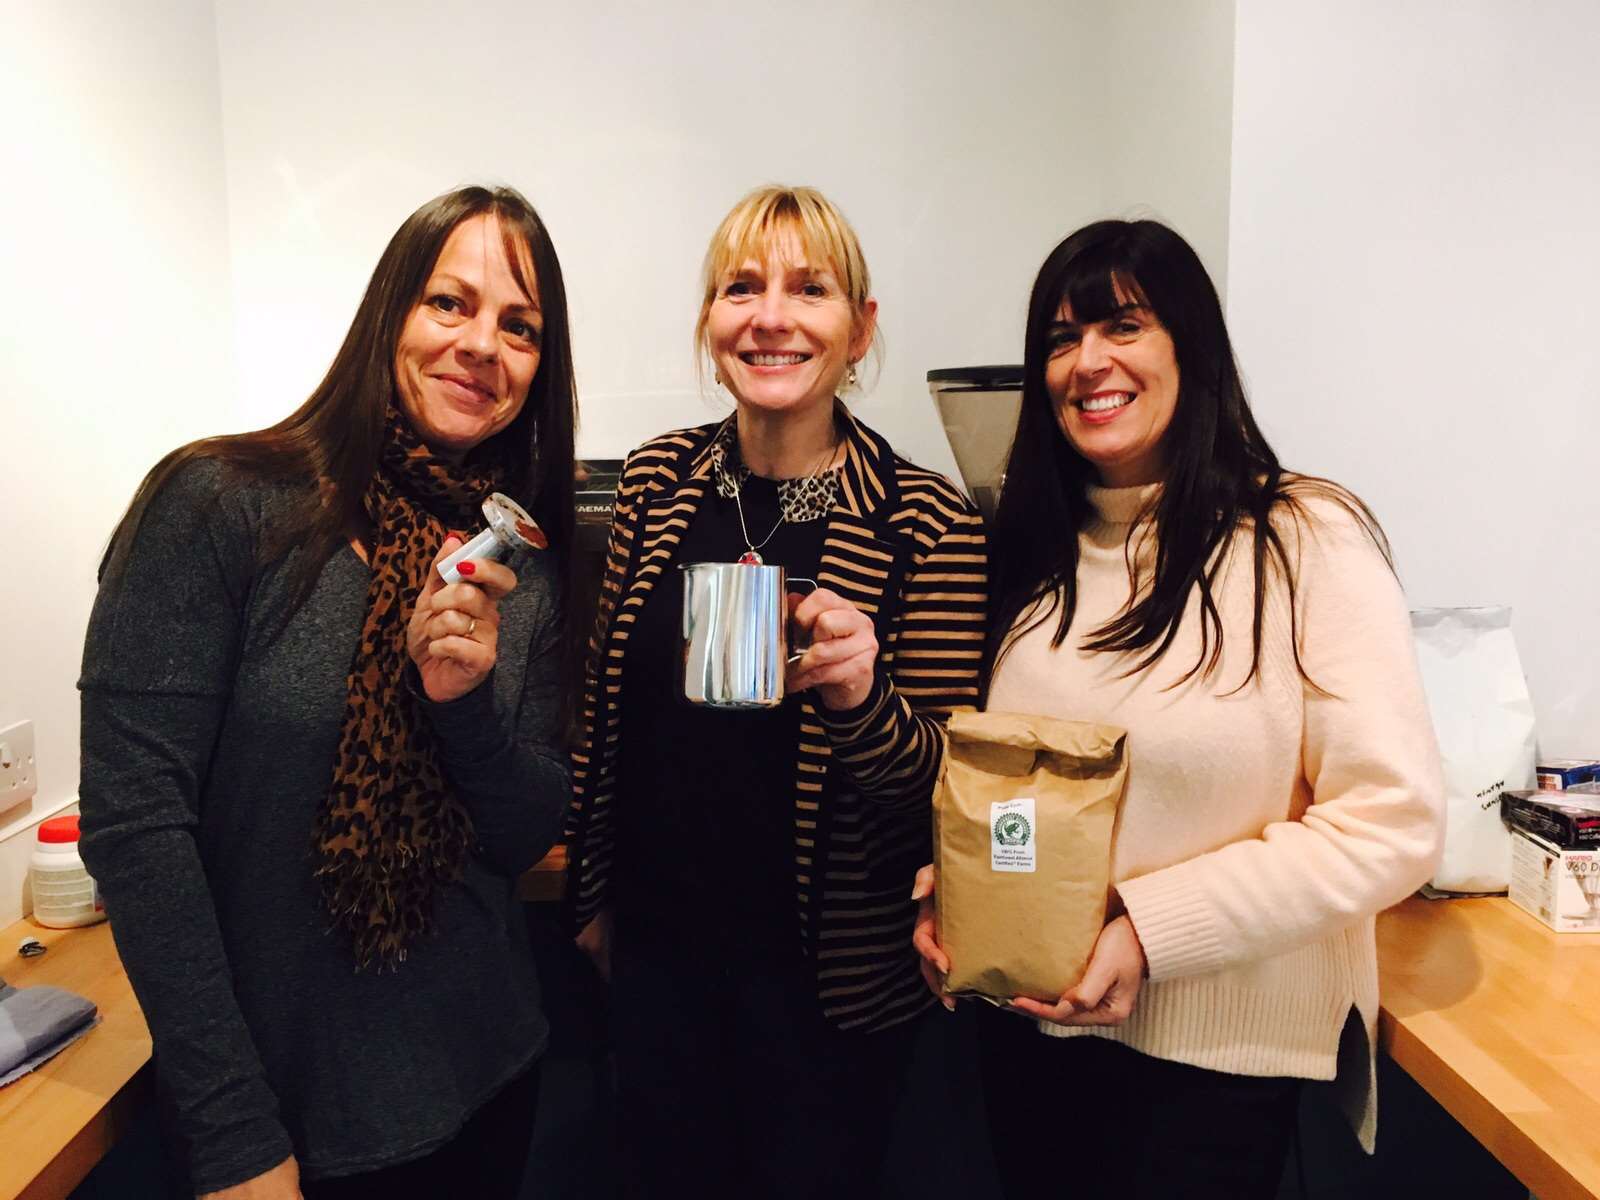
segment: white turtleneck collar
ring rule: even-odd
[[[1163,485],[1158,482],[1149,484],[1115,488],[1087,485],[1086,495],[1100,522],[1109,526],[1128,527],[1152,503]]]

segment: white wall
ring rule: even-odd
[[[1596,446],[1600,431],[1600,76],[1600,7],[1588,0],[1509,5],[1498,0],[1345,0],[1290,4],[1239,0],[1235,67],[1229,314],[1256,407],[1288,464],[1345,481],[1371,502],[1390,532],[1413,605],[1510,604],[1547,754],[1600,755],[1600,557],[1593,544],[1600,517]]]
[[[0,210],[0,277],[6,285],[6,313],[0,324],[0,443],[6,451],[0,477],[0,540],[7,564],[0,574],[0,728],[24,718],[35,722],[40,791],[32,805],[0,814],[0,925],[21,916],[21,879],[33,823],[75,797],[78,774],[76,676],[99,556],[115,520],[145,470],[173,444],[237,425],[228,348],[227,255],[214,23],[208,0],[147,0],[136,6],[98,0],[62,5],[6,1],[0,12],[0,111],[7,114]]]
[[[71,800],[77,788],[77,670],[99,553],[140,476],[165,450],[199,435],[265,425],[292,409],[323,373],[385,239],[424,199],[467,180],[510,181],[535,199],[557,238],[572,301],[587,454],[616,455],[653,433],[725,411],[697,390],[689,344],[703,244],[723,213],[747,188],[772,179],[816,184],[836,198],[858,225],[874,271],[888,350],[881,380],[858,408],[912,458],[953,471],[923,383],[927,369],[1018,360],[1026,288],[1049,246],[1081,222],[1104,215],[1153,210],[1185,230],[1220,275],[1226,260],[1232,2],[1131,0],[1113,14],[1094,1],[1002,0],[983,9],[953,0],[809,4],[539,5],[490,0],[465,17],[416,0],[370,5],[230,0],[89,0],[68,6],[1,0],[0,105],[10,114],[0,215],[0,274],[13,289],[0,343],[6,470],[0,473],[0,529],[11,565],[0,576],[0,727],[23,717],[36,722],[41,791],[34,806],[0,816],[0,840]],[[0,862],[0,922],[11,912],[15,879]]]
[[[1227,0],[1133,0],[1111,16],[1101,3],[1004,0],[983,7],[953,0],[884,0],[874,3],[648,5],[611,0],[582,5],[479,4],[466,24],[419,0],[397,0],[381,9],[298,0],[269,5],[217,0],[241,393],[255,423],[272,421],[306,394],[327,365],[382,245],[406,213],[430,196],[465,181],[502,180],[524,189],[548,220],[564,265],[573,311],[586,454],[616,457],[647,436],[725,411],[696,390],[690,344],[700,258],[713,227],[741,193],[768,180],[817,184],[839,202],[859,229],[874,275],[888,351],[880,383],[858,409],[913,458],[953,471],[924,383],[928,368],[1017,361],[1026,291],[1048,247],[1084,220],[1149,205],[1185,229],[1219,271],[1225,261],[1232,4]]]

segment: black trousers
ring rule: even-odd
[[[520,1194],[538,1103],[540,1068],[538,1064],[509,1083],[470,1117],[458,1135],[445,1145],[419,1159],[371,1172],[301,1183],[304,1200],[432,1200],[435,1196],[449,1200],[515,1200]]]
[[[620,922],[612,953],[613,1040],[616,1054],[619,1131],[627,1196],[666,1200],[682,1196],[812,1200],[877,1200],[883,1158],[915,1040],[916,1020],[874,1034],[840,1032],[823,1020],[807,965],[797,957],[794,963],[735,961],[724,955],[627,935]]]
[[[1058,1039],[1041,1034],[1033,1021],[984,1005],[978,1019],[980,1060],[994,1155],[1008,1198],[1052,1195],[1072,1200],[1114,1197],[1118,1200],[1271,1200],[1276,1194],[1294,1131],[1301,1080],[1239,1076],[1157,1059],[1093,1035]]]

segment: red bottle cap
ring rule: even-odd
[[[42,843],[76,843],[80,837],[79,817],[75,814],[44,820],[38,827],[37,840]]]

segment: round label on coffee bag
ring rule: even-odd
[[[991,869],[995,871],[1031,873],[1036,870],[1036,848],[1034,837],[1035,797],[1025,797],[990,803],[991,832]]]
[[[1031,836],[1031,827],[1026,817],[1016,812],[1002,815],[995,823],[994,830],[995,839],[1001,846],[1026,846]]]

